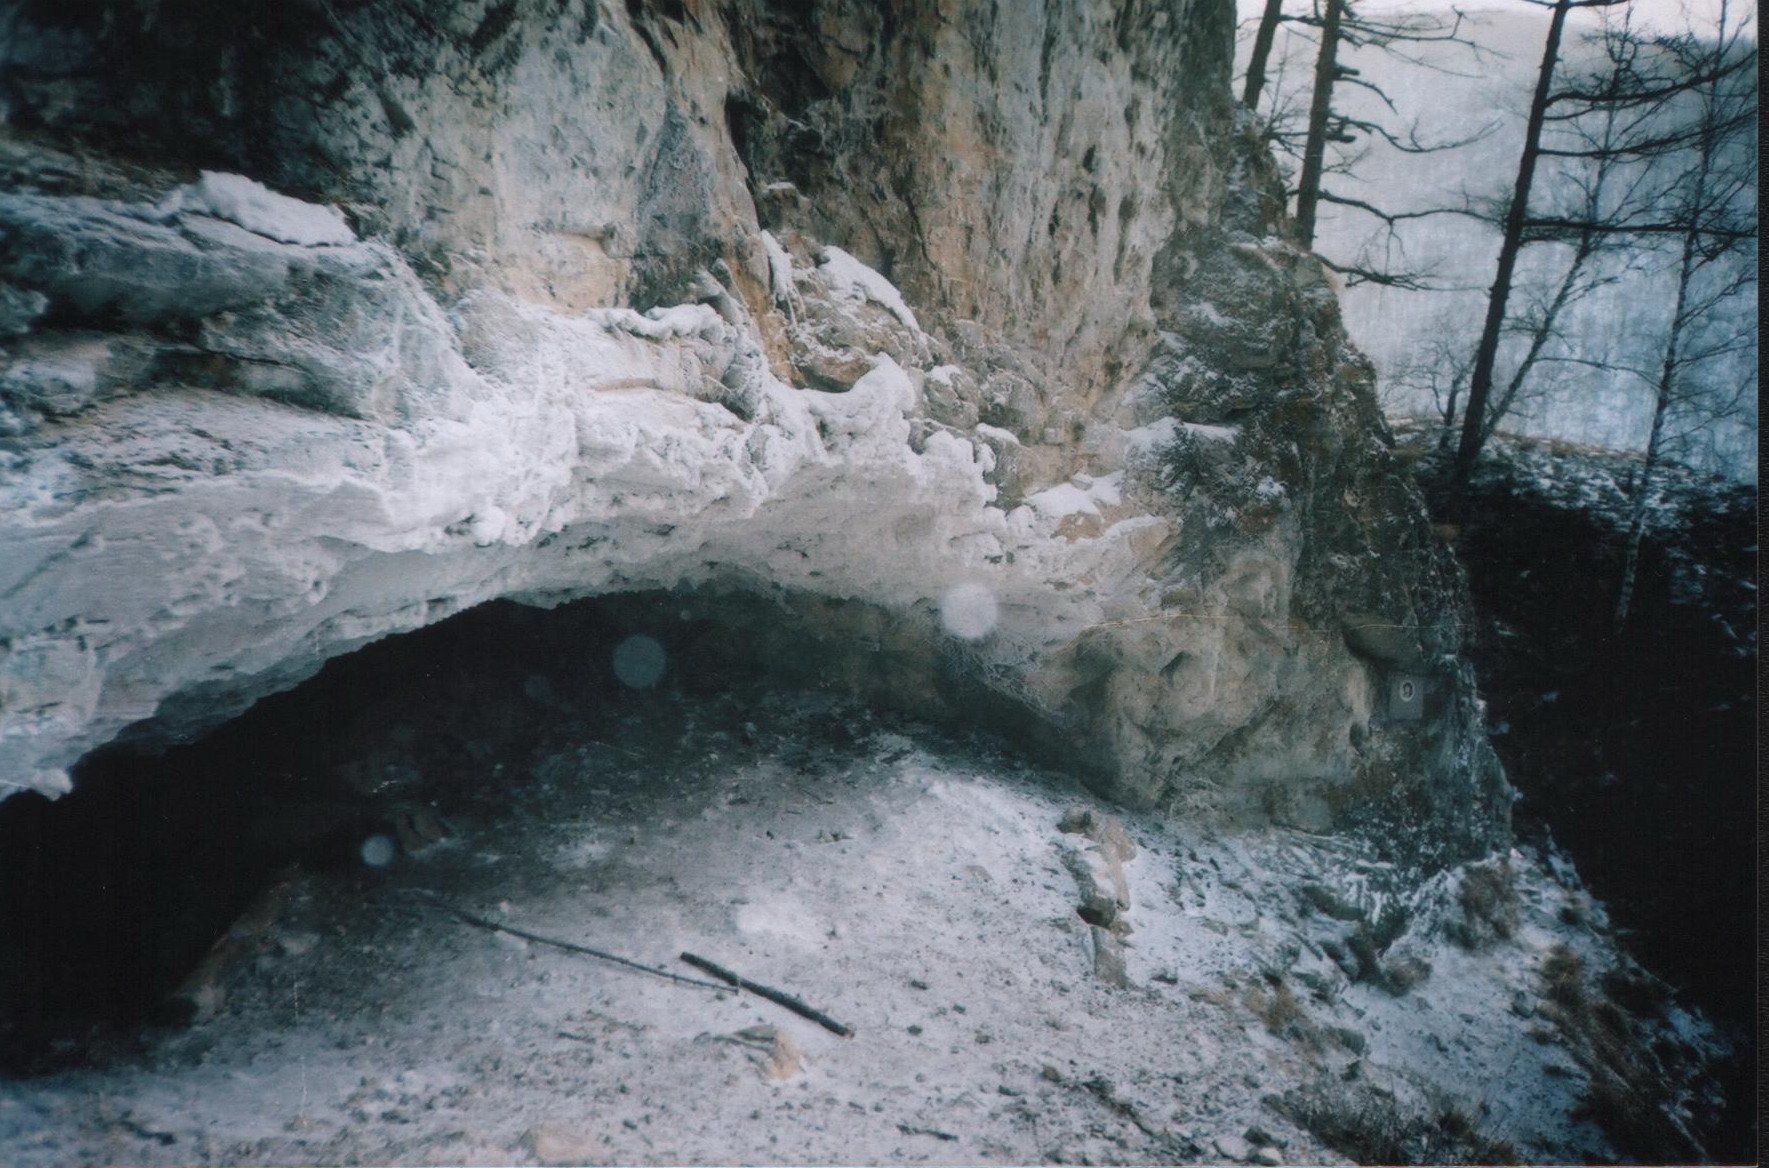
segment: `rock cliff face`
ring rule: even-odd
[[[781,621],[746,633],[842,654],[849,679],[878,698],[959,717],[985,709],[1087,769],[1105,794],[1186,814],[1333,828],[1356,817],[1414,856],[1472,856],[1505,836],[1507,790],[1485,746],[1465,665],[1463,586],[1388,446],[1365,362],[1347,346],[1322,269],[1280,239],[1269,169],[1236,127],[1227,93],[1233,10],[1226,0],[866,3],[861,0],[357,4],[121,0],[72,10],[43,2],[0,7],[0,427],[0,779],[53,792],[81,754],[124,733],[152,741],[185,737],[310,674],[328,658],[498,596],[544,605],[598,593],[666,589],[778,599]],[[1419,717],[1387,693],[1403,674],[1424,691]]]

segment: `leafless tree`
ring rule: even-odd
[[[1347,148],[1378,141],[1409,154],[1426,154],[1466,145],[1491,131],[1483,126],[1464,138],[1432,142],[1420,139],[1416,121],[1402,131],[1374,119],[1351,117],[1334,104],[1340,87],[1355,87],[1371,93],[1398,119],[1401,113],[1384,89],[1342,59],[1341,49],[1375,48],[1399,59],[1441,70],[1442,65],[1412,56],[1409,46],[1425,43],[1453,43],[1477,53],[1480,47],[1463,33],[1460,11],[1370,17],[1357,10],[1355,0],[1315,0],[1308,12],[1286,12],[1282,0],[1268,0],[1257,25],[1242,100],[1247,107],[1257,109],[1266,91],[1271,54],[1279,26],[1288,23],[1314,31],[1317,47],[1307,103],[1303,106],[1278,85],[1271,86],[1264,118],[1264,132],[1276,149],[1297,162],[1295,232],[1303,246],[1313,247],[1321,204],[1330,204],[1374,218],[1380,225],[1381,243],[1366,245],[1354,259],[1321,258],[1350,283],[1372,283],[1421,291],[1435,286],[1427,274],[1408,268],[1398,228],[1405,223],[1438,215],[1467,213],[1465,208],[1394,210],[1334,190],[1325,181],[1328,174],[1353,175],[1364,154]],[[1329,145],[1340,148],[1337,157],[1330,156]]]
[[[1753,18],[1722,0],[1711,37],[1689,31],[1653,42],[1668,78],[1699,77],[1696,88],[1667,97],[1685,108],[1670,110],[1667,118],[1642,118],[1640,146],[1654,156],[1667,149],[1676,151],[1684,163],[1641,221],[1680,225],[1674,267],[1675,292],[1653,383],[1654,405],[1642,466],[1633,482],[1627,550],[1615,614],[1618,629],[1627,621],[1636,584],[1641,546],[1652,512],[1658,467],[1666,453],[1678,451],[1692,434],[1756,401],[1755,360],[1744,363],[1749,375],[1726,388],[1701,374],[1717,363],[1758,349],[1757,314],[1723,310],[1755,292],[1757,276],[1756,218],[1758,78]]]
[[[1604,289],[1620,283],[1640,265],[1639,249],[1626,237],[1594,229],[1637,201],[1648,174],[1646,167],[1626,167],[1616,147],[1622,143],[1623,119],[1615,108],[1603,108],[1590,123],[1577,126],[1577,138],[1589,149],[1580,165],[1563,168],[1553,200],[1556,214],[1577,225],[1554,240],[1565,253],[1556,272],[1537,285],[1515,287],[1502,336],[1510,340],[1513,358],[1503,376],[1495,376],[1496,394],[1490,398],[1476,423],[1482,448],[1505,420],[1523,412],[1526,403],[1550,391],[1537,374],[1557,364],[1607,365],[1614,356],[1591,351],[1589,338],[1571,335],[1565,324],[1575,308]],[[1472,355],[1462,364],[1471,386],[1475,361]]]
[[[1462,502],[1476,462],[1506,403],[1506,388],[1496,377],[1501,341],[1517,329],[1513,303],[1520,254],[1527,245],[1551,242],[1593,252],[1609,241],[1624,242],[1643,253],[1657,240],[1684,239],[1692,231],[1708,246],[1754,244],[1755,229],[1709,216],[1691,219],[1654,194],[1659,180],[1673,160],[1687,155],[1702,141],[1702,133],[1676,115],[1708,87],[1735,88],[1742,72],[1755,73],[1755,47],[1746,53],[1738,41],[1722,56],[1698,52],[1693,46],[1713,43],[1692,33],[1682,38],[1643,38],[1623,19],[1607,25],[1603,69],[1561,82],[1558,76],[1567,16],[1576,9],[1620,9],[1628,0],[1520,0],[1550,10],[1549,26],[1529,110],[1518,168],[1501,225],[1501,244],[1482,331],[1476,345],[1451,481],[1452,498]],[[1583,169],[1600,176],[1583,207],[1541,206],[1534,196],[1538,169],[1545,159],[1562,175]],[[1735,112],[1719,115],[1734,130],[1755,122],[1754,87],[1748,119]]]

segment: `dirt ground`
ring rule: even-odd
[[[1514,939],[1484,954],[1439,945],[1416,988],[1365,985],[1340,973],[1322,940],[1383,900],[1384,869],[1348,841],[1274,832],[1218,837],[1103,807],[1062,776],[1036,770],[986,743],[956,739],[801,693],[751,704],[662,694],[595,729],[566,728],[523,764],[489,763],[498,786],[452,787],[429,810],[448,835],[382,869],[293,878],[268,925],[240,943],[247,956],[215,979],[225,999],[208,1022],[120,1039],[75,1065],[0,1089],[0,1138],[15,1165],[186,1163],[977,1163],[1333,1162],[1347,1159],[1292,1119],[1298,1092],[1338,1091],[1341,1110],[1376,1109],[1392,1127],[1457,1116],[1497,1147],[1579,1159],[1603,1147],[1595,1128],[1569,1118],[1580,1097],[1579,1067],[1527,1005],[1570,891],[1545,879],[1523,882],[1524,920]],[[803,1000],[854,1030],[846,1038],[755,994],[689,985],[483,926],[487,922],[592,947],[683,977],[705,976],[677,958],[687,950]],[[1074,828],[1076,810],[1120,816],[1135,855],[1116,860]],[[1114,945],[1081,915],[1089,878],[1128,901]]]

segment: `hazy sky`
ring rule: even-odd
[[[1683,26],[1686,12],[1692,20],[1703,26],[1712,27],[1720,8],[1720,0],[1632,0],[1637,24],[1660,29],[1675,29]],[[1361,7],[1366,10],[1399,9],[1418,11],[1449,10],[1453,5],[1446,0],[1362,0]],[[1467,0],[1458,6],[1470,11],[1485,9],[1527,9],[1531,6],[1516,0],[1506,4],[1503,0]],[[1256,16],[1263,7],[1263,0],[1236,0],[1242,17]],[[1730,0],[1730,11],[1735,15],[1753,13],[1754,0]]]

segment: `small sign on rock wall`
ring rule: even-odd
[[[1415,674],[1395,672],[1387,676],[1387,714],[1391,721],[1416,721],[1423,717],[1424,709],[1425,679]]]

